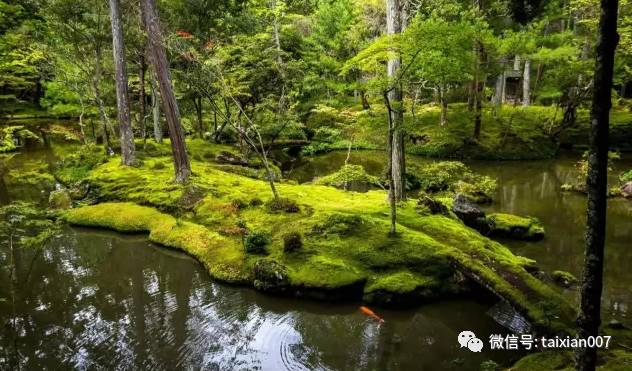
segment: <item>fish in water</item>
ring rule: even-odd
[[[377,315],[370,309],[369,308],[364,306],[360,306],[360,308],[361,312],[381,323],[384,322],[384,319],[383,319]]]

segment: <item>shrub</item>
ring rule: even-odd
[[[259,206],[263,204],[263,201],[260,199],[256,197],[250,200],[249,204],[254,207]]]
[[[249,233],[246,237],[245,242],[245,249],[247,253],[256,254],[261,254],[266,252],[266,246],[269,244],[270,240],[268,236],[265,232],[258,231],[254,231]]]
[[[202,156],[198,153],[194,153],[196,154],[192,154],[194,155],[192,156],[194,160],[198,161],[202,161]]]
[[[273,212],[284,211],[290,213],[295,213],[300,211],[300,207],[295,201],[288,198],[279,198],[270,200],[267,204],[268,209]]]
[[[303,244],[302,239],[302,235],[298,232],[289,232],[283,236],[284,246],[284,252],[289,253],[297,250],[301,248]]]
[[[247,204],[244,200],[237,198],[232,200],[231,199],[231,204],[237,209],[239,210],[244,209],[248,206],[248,202]]]

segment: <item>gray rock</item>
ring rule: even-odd
[[[483,211],[479,208],[468,198],[462,194],[457,194],[455,197],[452,210],[463,223],[485,235],[489,234],[491,230],[491,227]]]
[[[620,188],[621,194],[626,198],[632,198],[632,181],[630,181],[621,186]]]

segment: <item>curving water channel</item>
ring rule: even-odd
[[[357,310],[360,303],[326,303],[264,295],[251,289],[214,283],[197,262],[183,254],[152,245],[141,235],[124,235],[93,229],[66,228],[62,236],[43,249],[10,251],[0,248],[0,369],[34,369],[275,370],[479,370],[481,363],[490,359],[507,366],[522,354],[505,351],[484,351],[478,354],[459,348],[456,339],[459,332],[470,329],[485,341],[490,334],[507,332],[487,314],[494,304],[464,300],[433,303],[407,310],[375,310],[387,320],[380,325]],[[551,161],[510,163],[477,162],[469,164],[476,170],[499,178],[499,192],[491,208],[540,217],[548,230],[547,238],[540,243],[509,244],[517,253],[536,258],[543,269],[564,269],[578,274],[581,262],[583,210],[583,197],[558,193],[560,182],[573,175],[574,156]],[[619,199],[610,204],[605,298],[608,315],[626,322],[632,276],[625,262],[632,258],[626,244],[632,237],[628,224],[632,211],[632,203]],[[338,169],[347,154],[333,153],[295,164],[289,176],[300,181],[306,181]],[[352,163],[361,163],[372,173],[380,173],[383,161],[379,152],[353,153]],[[0,188],[3,203],[22,198],[45,199],[44,193],[39,190]],[[23,167],[29,161],[19,155],[11,160],[9,167]],[[16,268],[16,279],[10,280],[7,268],[10,264]],[[46,151],[28,156],[51,160]]]

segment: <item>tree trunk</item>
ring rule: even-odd
[[[100,87],[100,83],[102,74],[101,69],[101,51],[99,47],[97,47],[94,52],[95,52],[95,67],[94,74],[92,82],[93,90],[99,113],[100,121],[102,122],[103,130],[103,140],[106,151],[109,155],[113,153],[109,137],[108,118],[106,114],[104,104],[101,96]]]
[[[203,116],[202,107],[202,98],[201,96],[197,96],[193,98],[193,102],[196,110],[196,114],[198,130],[198,133],[201,139],[204,137],[204,128],[202,114]]]
[[[158,94],[158,90],[155,81],[152,76],[150,79],[150,87],[152,95],[151,99],[152,109],[153,122],[153,126],[154,140],[158,143],[162,143],[162,139],[163,135],[162,128],[160,121],[160,104]]]
[[[139,61],[139,124],[141,136],[145,144],[147,136],[146,127],[146,104],[145,81],[145,75],[147,67],[145,62],[145,58],[143,53],[141,53]]]
[[[404,149],[403,120],[403,97],[401,85],[400,81],[393,81],[388,93],[388,97],[390,104],[389,116],[392,127],[392,139],[390,167],[392,172],[393,182],[392,193],[396,200],[400,200],[404,198],[404,178],[405,172]],[[401,33],[401,7],[400,0],[386,0],[387,10],[387,35],[393,35]],[[387,76],[393,80],[398,78],[398,74],[401,64],[401,55],[395,58],[389,59],[387,63]]]
[[[531,73],[531,63],[530,59],[525,59],[524,63],[523,84],[523,94],[522,104],[525,108],[530,105],[530,95]]]
[[[281,52],[282,52],[280,38],[280,29],[278,17],[276,8],[277,6],[276,0],[272,0],[271,7],[274,14],[273,23],[273,33],[275,45],[277,52],[277,62],[280,67],[283,63]]]
[[[600,323],[601,298],[603,281],[603,269],[606,221],[608,152],[609,142],[609,113],[611,106],[611,95],[615,49],[618,42],[617,23],[618,0],[601,0],[601,10],[599,26],[599,37],[596,47],[596,55],[593,98],[591,111],[590,152],[588,160],[589,166],[587,182],[587,190],[588,198],[585,243],[584,272],[582,282],[580,312],[577,322],[579,327],[578,337],[585,339],[591,336],[597,336]],[[595,370],[597,354],[596,348],[579,348],[576,353],[576,370],[587,371]]]
[[[163,42],[160,23],[155,4],[155,0],[142,0],[141,5],[146,31],[148,38],[148,43],[152,58],[151,59],[159,84],[159,88],[168,127],[174,163],[175,179],[176,183],[183,183],[187,181],[191,173],[191,169],[186,149],[184,133],[180,121],[180,116],[171,81],[169,67]]]
[[[120,5],[119,0],[109,0],[110,7],[113,47],[113,54],[115,66],[115,73],[117,104],[117,108],[121,142],[121,159],[123,165],[129,166],[135,164],[135,150],[134,137],[131,124],[129,99],[128,96],[128,81],[122,21],[120,11]]]
[[[439,91],[440,107],[441,107],[440,116],[440,125],[443,126],[447,123],[447,110],[448,106],[446,97],[445,96],[445,89],[440,87]]]

